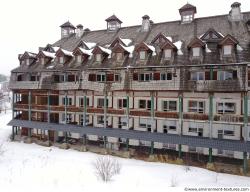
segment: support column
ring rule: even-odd
[[[15,94],[13,90],[12,93],[12,119],[14,119],[14,104],[15,100],[14,97],[15,99]],[[13,141],[15,138],[15,130],[14,132],[15,127],[13,125],[12,128],[12,135],[11,140]]]
[[[28,96],[28,120],[31,121],[31,92],[29,89]],[[28,137],[31,137],[31,128],[29,128],[28,131]]]
[[[107,123],[107,74],[105,71],[105,78],[104,93],[104,128],[105,130],[107,126],[106,121]],[[103,136],[104,144],[104,148],[106,148],[106,138],[107,140],[106,136]]]
[[[129,131],[129,96],[127,93],[126,100],[126,109],[127,123],[127,128]],[[126,138],[126,149],[128,152],[129,148],[129,140],[130,139]]]
[[[83,127],[86,127],[86,120],[87,106],[87,97],[85,92],[84,99],[84,103],[83,118]],[[83,142],[82,145],[83,143],[82,151],[87,151],[86,144],[87,146],[87,135],[85,134],[83,134],[82,138]]]
[[[179,101],[179,121],[180,131],[179,135],[181,136],[183,131],[183,96],[181,95],[180,94],[178,99]],[[182,156],[182,146],[180,143],[178,146],[178,158],[181,158]]]
[[[47,121],[49,124],[51,120],[50,119],[50,90],[48,91],[47,102]],[[50,141],[50,137],[49,139],[50,134],[49,133],[50,132],[48,129],[48,143]]]
[[[209,96],[209,136],[211,140],[212,138],[212,132],[213,116],[213,96],[211,93]],[[209,163],[212,163],[212,148],[209,148]],[[210,72],[210,77],[211,75],[211,70]]]
[[[248,138],[248,98],[247,93],[248,92],[244,93],[244,101],[243,99],[244,107],[244,141],[247,142]],[[243,171],[245,175],[248,171],[247,153],[248,152],[243,152]]]
[[[65,116],[65,119],[64,124],[67,124],[67,108],[68,100],[67,91],[65,91],[64,104],[65,109],[63,110],[65,110],[64,112]],[[67,135],[67,131],[65,134],[65,142],[67,143],[68,140]]]
[[[154,124],[155,126],[154,119],[154,92],[151,92],[151,132],[154,132],[155,130]],[[151,145],[150,154],[153,155],[154,151],[154,141],[151,141]]]

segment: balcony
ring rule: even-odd
[[[196,114],[188,113],[184,113],[183,115],[183,119],[187,119],[198,120],[208,120],[208,115],[206,114]]]
[[[150,117],[151,115],[150,111],[146,111],[134,110],[130,110],[129,115],[134,116],[143,116]]]
[[[214,121],[228,122],[229,124],[229,122],[236,123],[242,123],[243,121],[243,115],[231,115],[226,114],[222,115],[215,115],[214,117]]]
[[[239,80],[226,80],[222,81],[216,80],[211,80],[191,81],[191,80],[186,83],[187,86],[183,88],[188,90],[195,91],[223,91],[227,92],[232,91],[243,91],[246,89]]]
[[[178,119],[178,113],[176,112],[161,112],[157,111],[156,113],[155,111],[155,117],[164,118],[171,118]]]
[[[179,90],[180,85],[180,81],[174,80],[153,80],[151,81],[132,81],[131,86],[130,84],[130,89],[135,90],[143,90],[147,91],[156,90]]]
[[[10,81],[9,86],[10,89],[38,89],[39,87],[39,81]]]
[[[15,109],[18,110],[28,110],[28,104],[19,103],[15,103],[14,106]]]

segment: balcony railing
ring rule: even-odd
[[[215,115],[214,117],[214,121],[218,121],[229,122],[238,123],[242,123],[243,121],[243,116],[241,115],[231,115],[226,114],[222,115]]]
[[[210,80],[192,81],[191,80],[187,82],[187,86],[183,88],[186,89],[194,91],[231,91],[241,91],[245,90],[245,89],[244,85],[241,84],[239,80],[226,80],[222,81],[218,80]]]
[[[159,111],[155,112],[155,117],[166,118],[172,118],[177,119],[178,117],[178,113],[176,112],[157,112]]]
[[[184,119],[201,120],[208,120],[208,115],[206,114],[198,114],[184,113],[183,116]]]
[[[10,89],[38,89],[39,87],[39,81],[10,81],[9,86]]]
[[[179,90],[180,86],[180,81],[174,80],[153,80],[151,81],[132,81],[131,86],[130,84],[130,89],[137,90],[148,90],[146,91],[155,90]]]

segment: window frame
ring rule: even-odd
[[[223,56],[228,56],[232,55],[232,45],[224,45],[223,48]]]
[[[216,113],[219,114],[223,114],[221,115],[226,114],[236,114],[236,103],[234,102],[228,102],[222,101],[220,102],[216,102]],[[225,104],[229,104],[228,103],[235,105],[233,107],[233,109],[234,107],[233,112],[228,112],[228,108],[226,112],[225,110],[224,107],[225,109]],[[221,108],[222,106],[222,109],[220,110],[218,109],[220,104],[222,104]]]
[[[195,113],[204,114],[205,112],[205,101],[189,100],[188,101],[188,112],[191,113]],[[192,103],[196,105],[197,106],[190,106],[190,103]],[[202,106],[200,105],[201,103],[202,105]]]
[[[162,111],[163,111],[170,112],[168,111],[174,112],[172,111],[176,112],[177,110],[177,101],[175,100],[163,100],[162,103]],[[170,102],[175,102],[175,109],[174,110],[170,109]]]

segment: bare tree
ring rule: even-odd
[[[177,187],[178,183],[176,175],[172,175],[171,180],[170,187]]]
[[[95,169],[95,173],[97,177],[101,179],[102,181],[106,182],[110,181],[113,176],[120,173],[121,167],[121,165],[117,160],[113,159],[109,156],[98,157],[94,162],[93,165]]]

